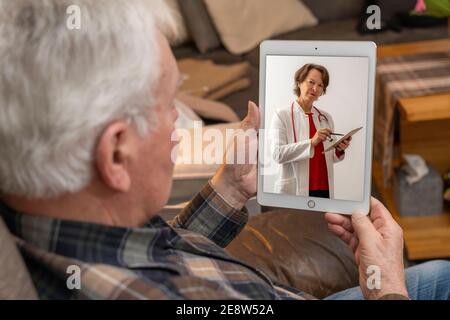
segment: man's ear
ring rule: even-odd
[[[97,144],[95,152],[96,159],[95,162],[97,171],[103,183],[110,188],[120,192],[127,192],[131,186],[131,179],[129,169],[129,164],[134,148],[134,142],[135,134],[128,123],[124,120],[119,120],[108,125],[101,135]]]

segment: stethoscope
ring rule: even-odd
[[[294,101],[291,106],[291,114],[292,126],[294,137],[294,142],[296,143],[297,141],[295,125],[294,118]],[[318,119],[320,123],[324,120],[328,122],[328,120],[326,116],[319,110],[315,107],[313,107],[318,113]]]

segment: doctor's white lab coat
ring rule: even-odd
[[[298,102],[294,102],[294,120],[297,143],[294,142],[294,131],[292,127],[292,122],[291,107],[277,110],[272,120],[270,131],[270,150],[273,160],[280,165],[279,173],[276,180],[275,185],[274,192],[279,193],[305,196],[309,196],[309,164],[310,160],[314,155],[314,149],[311,143],[309,128],[309,121],[308,116],[299,105]],[[335,162],[343,161],[345,154],[338,158],[334,149],[325,153],[326,165],[327,167],[330,198],[334,198],[334,176],[333,166]],[[313,119],[316,129],[327,128],[334,130],[334,124],[331,116],[323,110],[319,109],[322,114],[328,119],[326,121],[323,116],[319,122],[319,113],[315,107],[312,107]],[[324,149],[333,144],[336,140],[332,142],[324,141]]]

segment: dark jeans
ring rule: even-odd
[[[330,198],[329,191],[330,190],[310,190],[309,192],[309,196],[312,197],[326,198]]]

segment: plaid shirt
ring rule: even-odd
[[[207,184],[203,189],[175,219],[167,223],[158,216],[154,217],[142,228],[126,228],[74,221],[61,220],[22,214],[0,203],[0,211],[11,232],[17,237],[22,254],[41,299],[304,299],[306,295],[294,289],[274,284],[272,280],[260,271],[230,256],[223,248],[241,231],[248,219],[247,212],[239,211],[232,208]],[[80,271],[80,289],[69,289],[73,274],[69,266],[78,266]]]

